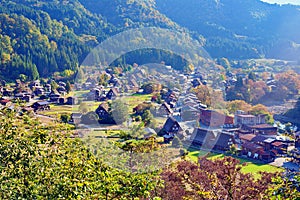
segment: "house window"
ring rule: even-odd
[[[175,125],[172,129],[173,131],[177,131],[178,129],[177,125],[176,127]]]

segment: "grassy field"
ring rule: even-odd
[[[254,174],[255,178],[259,178],[259,172],[283,172],[284,170],[283,168],[279,168],[271,165],[258,163],[252,163],[248,161],[247,160],[247,165],[242,168],[242,172],[245,173],[250,173]],[[240,158],[239,160],[241,160]]]
[[[124,101],[127,103],[129,110],[130,114],[132,112],[133,108],[137,106],[139,104],[144,102],[145,101],[150,101],[152,96],[151,94],[132,94],[134,95],[124,97]]]
[[[67,95],[69,96],[84,97],[87,93],[91,92],[88,90],[83,90],[79,91],[72,91]]]
[[[74,108],[75,107],[64,105],[50,105],[50,110],[43,111],[39,112],[40,114],[48,116],[55,117],[60,114],[60,115],[63,114],[71,114],[73,112]]]
[[[100,140],[109,136],[113,136],[118,134],[121,131],[117,130],[108,130],[106,131],[92,131],[87,134],[83,137],[83,140],[88,141],[88,143],[92,144],[96,144],[97,142],[102,141]],[[109,139],[112,140],[118,140],[118,138],[111,138],[113,139]]]
[[[280,168],[266,164],[257,162],[258,163],[255,163],[246,159],[241,158],[237,158],[239,159],[241,164],[246,163],[247,163],[247,165],[242,167],[242,172],[245,173],[249,173],[253,174],[255,178],[259,178],[260,176],[259,172],[280,172],[285,171],[281,168]],[[189,152],[188,157],[189,159],[196,162],[199,156],[203,156],[207,155],[208,159],[219,159],[224,157],[224,154],[222,154],[212,153],[200,150],[193,150],[193,149]]]
[[[78,112],[78,109],[79,105],[50,105],[50,110],[42,111],[39,113],[43,115],[55,117],[56,116],[59,114],[71,114],[73,112]],[[94,111],[98,108],[97,107],[102,103],[100,102],[90,101],[86,101],[87,104],[90,105],[90,109]]]
[[[50,110],[40,112],[40,114],[48,116],[55,117],[58,115],[65,114],[70,114],[73,112],[77,112],[78,110],[79,105],[75,105],[71,106],[67,105],[50,105]],[[135,95],[123,97],[125,98],[122,99],[126,102],[127,106],[128,104],[129,112],[132,113],[133,108],[139,104],[145,101],[150,101],[152,96],[151,94],[147,95],[141,95],[133,94]],[[102,102],[89,101],[85,101],[86,104],[90,105],[90,109],[91,111],[95,111]]]

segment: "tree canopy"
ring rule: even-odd
[[[0,160],[1,164],[0,168],[1,174],[0,180],[1,184],[0,199],[19,199],[17,198],[29,199],[126,199],[146,197],[154,187],[156,182],[151,174],[134,174],[112,168],[106,165],[91,152],[87,148],[80,139],[70,138],[70,132],[63,125],[55,124],[45,127],[36,120],[31,119],[26,115],[19,116],[17,113],[9,110],[1,111],[0,127],[0,146],[1,156]]]

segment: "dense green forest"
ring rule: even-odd
[[[78,0],[62,1],[52,0],[48,1],[32,0],[1,0],[0,9],[0,43],[1,69],[0,78],[11,80],[18,78],[20,74],[24,74],[29,79],[35,79],[39,77],[48,77],[55,72],[62,72],[66,69],[76,71],[92,48],[109,37],[126,30],[145,27],[160,27],[186,33],[190,37],[200,42],[212,57],[227,57],[231,59],[239,59],[264,57],[288,59],[299,59],[299,50],[300,36],[296,29],[300,19],[300,15],[296,6],[283,6],[266,4],[258,0],[246,0],[198,1],[194,0],[182,1],[154,0],[149,1],[131,0],[103,0],[99,1],[93,0]],[[137,56],[136,63],[143,62]]]
[[[83,1],[91,11],[87,10],[78,0],[66,1],[10,1],[2,0],[0,5],[1,13],[1,24],[0,36],[1,46],[0,51],[2,68],[0,78],[9,79],[13,80],[21,74],[26,75],[28,79],[35,79],[39,77],[48,77],[55,72],[61,72],[67,69],[76,70],[93,47],[94,47],[109,36],[116,34],[126,29],[147,26],[156,26],[179,29],[179,26],[175,26],[173,22],[160,14],[149,7],[150,3],[140,5],[140,7],[136,7],[135,3],[127,3],[125,0],[122,5],[117,1],[111,1],[108,5],[105,1],[97,2],[96,7],[93,1]],[[140,15],[145,15],[144,20],[140,20]],[[110,16],[101,17],[102,11],[104,15],[110,14]],[[126,10],[119,8],[123,5]],[[135,17],[135,23],[131,22]],[[109,22],[114,22],[114,26]],[[131,14],[126,12],[130,10]],[[135,8],[134,12],[131,8]],[[92,9],[97,8],[97,10]]]
[[[207,39],[206,48],[213,57],[244,58],[266,56],[266,57],[288,59],[298,59],[299,55],[299,48],[296,44],[300,42],[300,34],[296,27],[299,27],[300,15],[298,8],[296,6],[288,5],[281,6],[275,4],[273,5],[256,0],[221,0],[217,1],[195,0],[188,0],[184,1],[178,0],[156,0],[156,6],[158,10],[180,25],[189,29],[203,35]]]
[[[33,1],[1,1],[0,10],[1,8],[1,29],[0,33],[1,43],[1,62],[2,66],[1,75],[3,77],[12,79],[17,78],[19,74],[24,74],[30,79],[35,79],[40,76],[45,77],[57,72],[67,69],[76,70],[79,65],[90,50],[93,43],[97,43],[97,38],[94,36],[85,35],[85,33],[95,31],[98,37],[105,37],[105,28],[101,24],[101,20],[88,14],[85,10],[80,9],[81,7],[76,5],[59,3],[55,1],[45,3]],[[75,33],[80,30],[81,34],[80,36]]]

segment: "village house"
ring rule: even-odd
[[[13,96],[13,89],[8,88],[4,88],[3,91],[3,96],[5,96],[9,97]]]
[[[176,104],[177,107],[180,107],[184,105],[184,103],[185,97],[182,95],[178,97]]]
[[[259,125],[247,126],[243,127],[247,130],[251,130],[253,132],[258,132],[259,134],[268,135],[276,135],[277,133],[278,128],[268,124],[257,124]]]
[[[74,97],[67,97],[66,102],[65,104],[68,105],[76,105],[77,103],[77,99]]]
[[[115,79],[115,81],[113,85],[114,87],[119,88],[120,88],[124,85],[120,79]]]
[[[79,85],[80,89],[85,90],[89,90],[93,88],[94,88],[95,84],[94,86],[91,82],[87,82],[83,83],[80,87]]]
[[[59,81],[58,85],[65,88],[67,84],[65,82],[61,81]]]
[[[269,137],[265,135],[257,134],[259,135],[257,135],[253,138],[252,138],[251,142],[264,146],[264,149],[267,150],[266,146],[267,146],[265,141],[268,139],[274,139],[273,137]]]
[[[88,77],[88,78],[85,83],[88,85],[93,86],[95,86],[97,84],[97,80],[93,79],[95,78]]]
[[[62,95],[65,95],[67,92],[65,87],[64,86],[60,86],[57,88],[57,92]]]
[[[201,85],[202,85],[202,83],[199,78],[197,78],[193,80],[192,83],[193,87],[195,88]]]
[[[22,100],[22,98],[26,95],[23,93],[18,93],[14,95],[14,99],[17,100]]]
[[[172,102],[176,103],[174,105],[176,104],[179,94],[178,93],[173,91],[169,89],[168,90],[164,89],[163,88],[160,92],[161,94],[161,98],[166,101],[169,105]]]
[[[0,85],[4,87],[6,86],[6,81],[4,80],[0,80]]]
[[[287,144],[280,141],[275,141],[271,143],[272,149],[276,150],[279,155],[285,155],[287,152],[287,146],[288,148]]]
[[[50,100],[51,102],[55,102],[56,103],[60,97],[61,95],[59,93],[52,91],[49,95]]]
[[[99,119],[99,123],[102,124],[116,124],[116,122],[114,120],[110,111],[109,105],[107,103],[103,103],[99,105],[95,112],[98,115]]]
[[[91,101],[98,100],[100,95],[102,94],[102,91],[97,88],[94,88],[90,90],[85,96],[85,97],[87,101]]]
[[[156,113],[157,113],[157,116],[166,117],[167,117],[173,114],[173,110],[170,108],[169,103],[168,105],[165,101],[159,108]]]
[[[57,102],[57,104],[62,105],[64,105],[66,103],[66,99],[64,97],[60,97]]]
[[[118,80],[115,75],[112,75],[108,81],[108,85],[109,84],[113,85],[116,84],[117,80]]]
[[[106,101],[107,100],[106,95],[104,90],[103,93],[95,100],[100,101]]]
[[[182,74],[181,73],[178,77],[179,83],[181,84],[185,84],[187,81],[187,77]]]
[[[79,124],[81,123],[82,113],[72,113],[70,119],[69,123],[78,125]]]
[[[107,103],[103,103],[99,105],[95,112],[96,112],[96,113],[99,117],[101,119],[105,118],[110,115],[109,112],[109,107]]]
[[[32,81],[30,84],[30,86],[33,90],[33,88],[40,87],[40,80],[34,80],[36,81]]]
[[[165,142],[170,142],[175,136],[176,135],[181,138],[184,137],[183,129],[181,128],[180,124],[176,121],[174,117],[169,117],[165,123],[162,129],[159,134],[163,136]]]
[[[152,138],[156,138],[157,134],[155,130],[151,128],[147,127],[145,129],[144,127],[145,136],[144,134],[144,139],[147,139],[145,140]]]
[[[130,79],[129,84],[129,85],[131,89],[131,90],[136,91],[138,91],[139,87],[139,85],[135,79]]]
[[[129,76],[129,80],[134,80],[132,79],[136,80],[136,76],[134,74],[130,74]]]
[[[246,114],[246,113],[242,111],[238,111],[235,113],[234,120],[234,125],[239,126],[244,126],[242,125],[250,126],[262,124],[265,124],[266,122],[265,117],[267,116],[263,115],[259,115],[255,116],[255,115]]]
[[[15,82],[16,87],[23,87],[24,86],[24,82],[23,84],[22,81],[19,79],[16,79]]]
[[[218,130],[212,130],[200,128],[195,128],[193,133],[191,137],[191,141],[194,146],[196,147],[200,147],[204,149],[212,149],[217,150],[226,151],[230,149],[230,146],[235,144],[235,140],[234,135],[235,134],[224,131]]]
[[[216,111],[207,109],[200,109],[200,119],[199,121],[200,123],[206,125],[204,126],[217,127],[222,127],[225,125],[233,125],[234,123],[234,117],[225,115],[225,114],[220,113]]]
[[[32,96],[27,94],[28,95],[24,95],[24,96],[21,100],[26,102],[29,103],[31,99]]]
[[[170,92],[169,95],[164,98],[163,98],[167,103],[171,105],[173,102],[174,104],[172,105],[176,105],[177,100],[177,96],[175,92]]]
[[[34,110],[35,112],[37,111],[50,110],[50,106],[49,102],[45,101],[40,101],[36,102],[31,106]]]
[[[181,107],[179,111],[181,116],[181,119],[184,121],[188,121],[195,120],[199,119],[200,111],[200,110],[194,107],[188,105],[184,105],[186,106]]]
[[[136,73],[135,76],[137,79],[137,80],[142,82],[143,80],[144,82],[145,77],[140,73]]]
[[[244,144],[242,143],[252,142],[252,140],[257,136],[254,134],[239,134],[239,138],[241,143]]]
[[[273,160],[276,156],[285,155],[287,152],[288,143],[284,141],[280,140],[280,138],[275,137],[272,135],[264,135],[258,132],[255,132],[255,134],[243,134],[239,133],[238,140],[242,148],[242,153],[247,156],[253,158],[263,160],[268,162]]]
[[[299,131],[295,133],[295,148],[300,148],[300,131]]]
[[[125,84],[123,87],[125,93],[126,91],[126,93],[130,92],[131,88],[129,85]],[[136,92],[136,91],[135,90],[135,92]]]
[[[41,86],[37,86],[39,87],[35,87],[34,90],[34,94],[37,96],[43,95],[45,92],[44,88]]]
[[[1,98],[0,100],[0,104],[3,106],[7,107],[11,105],[13,103],[8,99]]]
[[[265,150],[263,146],[255,143],[249,142],[245,142],[247,143],[242,144],[242,153],[243,155],[247,155],[247,157],[255,159],[263,160],[264,161],[269,162],[274,160],[276,156],[276,151],[269,151]]]
[[[42,95],[39,97],[39,100],[48,100],[49,99],[48,95],[44,95],[46,94]]]
[[[106,97],[107,99],[112,100],[116,99],[118,95],[117,89],[116,88],[112,88],[107,92]]]
[[[46,92],[51,92],[51,84],[46,84],[45,87]]]
[[[291,152],[293,158],[296,163],[300,164],[300,131],[298,132],[296,132],[295,135],[295,147]]]
[[[300,162],[300,149],[298,148],[296,148],[291,151],[291,152],[294,162],[298,163],[299,166]]]
[[[24,115],[24,113],[29,115],[33,113],[34,111],[35,110],[31,107],[22,107],[21,111]]]
[[[95,88],[90,92],[94,93],[95,97],[99,97],[102,93],[103,88],[99,88],[101,87],[97,88],[99,87]]]

